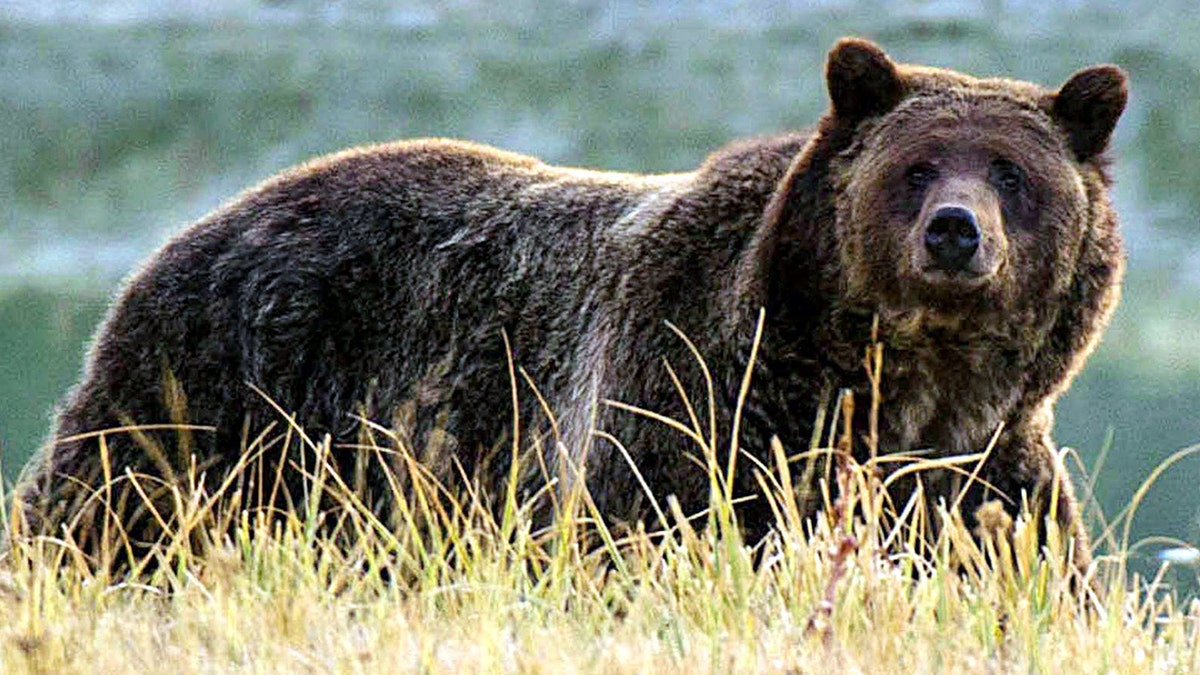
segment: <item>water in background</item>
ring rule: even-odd
[[[85,343],[119,280],[171,233],[264,177],[301,160],[353,144],[426,135],[463,137],[541,156],[553,162],[635,171],[686,170],[729,139],[810,125],[823,109],[822,56],[836,38],[847,33],[873,37],[899,59],[1056,84],[1095,61],[1121,63],[1133,77],[1133,97],[1116,136],[1116,199],[1130,247],[1130,271],[1124,303],[1102,347],[1061,405],[1056,437],[1094,467],[1105,445],[1111,446],[1093,487],[1107,514],[1117,514],[1153,467],[1175,450],[1200,441],[1200,143],[1200,13],[1183,0],[1132,0],[1128,2],[816,2],[805,8],[781,2],[581,2],[459,0],[453,3],[311,2],[58,2],[11,0],[0,6],[0,431],[5,478],[10,481],[48,429],[52,404],[77,377]],[[1200,458],[1182,461],[1163,476],[1142,505],[1135,533],[1200,541]]]

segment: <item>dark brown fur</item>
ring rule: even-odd
[[[876,316],[884,349],[880,438],[884,452],[930,448],[943,454],[979,451],[1003,428],[981,476],[1015,507],[1024,496],[1040,503],[1060,476],[1059,520],[1077,537],[1077,561],[1086,561],[1086,538],[1049,435],[1053,405],[1095,344],[1117,301],[1123,253],[1108,199],[1103,150],[1126,98],[1124,76],[1110,65],[1082,71],[1057,93],[1030,84],[894,64],[871,43],[846,39],[831,51],[827,73],[832,106],[813,132],[743,142],[714,154],[696,172],[664,176],[611,174],[547,166],[531,158],[455,141],[405,142],[353,150],[307,164],[252,190],[177,236],[131,279],[97,335],[83,379],[62,407],[54,442],[29,469],[18,493],[34,529],[69,527],[88,551],[98,535],[80,504],[102,477],[97,438],[72,436],[118,426],[188,421],[217,431],[114,433],[105,437],[115,471],[184,475],[193,454],[212,485],[236,463],[248,438],[279,417],[249,385],[261,388],[312,432],[334,436],[333,462],[348,476],[359,458],[357,413],[404,430],[450,480],[452,459],[494,492],[506,474],[512,426],[511,389],[504,339],[557,416],[558,445],[576,461],[586,455],[588,488],[602,511],[616,520],[647,517],[650,505],[615,445],[590,431],[602,429],[624,444],[657,497],[675,494],[688,513],[708,506],[708,478],[686,455],[698,451],[680,432],[603,403],[618,400],[681,419],[686,414],[663,362],[671,364],[694,403],[705,405],[704,377],[668,321],[692,339],[712,369],[721,435],[726,440],[759,309],[766,308],[766,327],[742,424],[741,447],[764,460],[773,435],[792,451],[808,447],[816,409],[832,390],[851,389],[865,402],[870,389],[861,363]],[[923,239],[933,210],[946,202],[971,208],[980,220],[980,250],[961,274],[931,269]],[[550,426],[527,384],[519,384],[521,436],[549,438]],[[760,498],[741,512],[752,534],[765,532],[771,516]],[[1016,191],[997,187],[997,157],[1023,169]],[[376,462],[368,460],[363,481],[382,507],[386,483]],[[136,537],[152,540],[157,528],[132,508],[123,513]],[[755,491],[748,467],[739,476],[739,491]],[[969,511],[988,497],[977,488],[965,500]]]

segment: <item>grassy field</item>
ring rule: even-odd
[[[950,469],[970,476],[984,455],[934,460],[885,456],[861,465],[848,458],[845,440],[792,457],[776,446],[772,466],[757,466],[764,494],[778,514],[779,532],[750,547],[739,536],[728,490],[736,452],[697,431],[712,487],[711,507],[704,518],[686,517],[667,499],[656,524],[618,531],[602,524],[582,487],[554,498],[555,524],[538,530],[513,489],[501,495],[455,498],[435,484],[395,436],[369,450],[404,470],[388,522],[366,508],[326,461],[329,442],[308,441],[292,430],[321,463],[300,498],[311,507],[282,515],[239,506],[250,499],[225,482],[210,489],[174,488],[175,514],[163,539],[132,573],[109,577],[62,537],[13,538],[0,566],[0,673],[140,672],[488,672],[1191,673],[1200,670],[1200,602],[1181,606],[1163,579],[1141,580],[1126,570],[1128,524],[1140,498],[1106,527],[1086,581],[1075,576],[1051,514],[1046,540],[1038,544],[1035,523],[994,510],[976,533],[968,533],[953,505],[926,503],[919,493],[904,505],[889,502],[887,485],[905,473]],[[804,513],[802,486],[792,480],[812,457],[833,457],[827,481],[818,481],[820,514]],[[110,552],[130,544],[113,521]],[[18,512],[7,515],[11,531],[20,531]],[[112,492],[102,489],[95,498],[106,505]],[[266,445],[249,449],[248,464]],[[183,484],[204,484],[192,475]]]
[[[314,537],[299,519],[271,529],[251,523],[203,551],[175,549],[164,567],[143,582],[116,582],[90,574],[52,541],[13,550],[0,575],[0,669],[7,673],[136,672],[745,672],[1192,673],[1198,669],[1197,605],[1182,607],[1121,575],[1119,560],[1102,560],[1098,594],[1073,594],[1058,566],[1037,557],[1027,522],[1018,524],[1011,558],[1003,545],[977,548],[965,531],[951,527],[935,540],[932,553],[911,548],[909,523],[889,524],[867,518],[819,518],[809,535],[789,528],[754,552],[720,526],[700,531],[678,526],[673,537],[632,534],[595,548],[586,521],[571,521],[550,532],[532,533],[519,517],[497,523],[475,516],[441,531],[424,544],[378,535],[346,550]]]
[[[78,379],[86,344],[120,280],[170,235],[244,189],[290,165],[356,144],[432,135],[466,138],[572,165],[627,171],[674,171],[694,168],[706,154],[737,138],[812,126],[827,104],[822,70],[826,52],[840,35],[878,39],[897,59],[1056,85],[1088,63],[1114,62],[1129,70],[1134,94],[1114,140],[1115,201],[1131,251],[1123,302],[1097,353],[1057,409],[1055,439],[1075,448],[1092,468],[1102,447],[1112,447],[1095,491],[1109,513],[1121,509],[1144,476],[1173,450],[1200,441],[1200,352],[1192,344],[1200,329],[1200,257],[1195,214],[1199,212],[1200,102],[1200,13],[1184,0],[1029,2],[835,0],[811,3],[634,1],[562,2],[539,0],[383,3],[375,0],[170,3],[130,0],[77,3],[8,0],[0,5],[0,137],[6,160],[0,164],[0,406],[0,450],[9,482],[51,429],[53,407]],[[1134,528],[1136,536],[1165,535],[1200,543],[1195,486],[1200,476],[1200,457],[1165,474],[1145,500]]]

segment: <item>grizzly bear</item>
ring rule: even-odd
[[[872,446],[880,452],[990,453],[960,501],[966,514],[987,501],[1052,505],[1073,540],[1075,562],[1086,565],[1089,547],[1068,480],[1049,435],[1053,407],[1096,344],[1117,302],[1124,255],[1108,193],[1105,149],[1127,99],[1126,76],[1115,66],[1082,69],[1056,91],[1008,79],[979,79],[948,70],[896,64],[872,42],[845,38],[828,55],[826,77],[831,106],[813,130],[736,143],[713,154],[694,172],[646,176],[549,166],[533,158],[455,140],[418,140],[354,149],[313,161],[269,180],[175,236],[128,281],[94,340],[82,380],[61,405],[53,440],[27,470],[16,492],[28,530],[66,536],[88,554],[97,552],[102,511],[117,516],[136,545],[150,544],[180,515],[153,490],[200,474],[213,492],[257,442],[266,477],[278,474],[295,490],[316,464],[311,446],[280,450],[261,435],[286,432],[285,412],[312,438],[332,441],[323,460],[361,489],[370,508],[388,509],[389,464],[364,448],[364,421],[395,429],[444,481],[472,482],[482,494],[500,494],[512,469],[524,497],[584,482],[598,510],[615,523],[650,519],[672,494],[687,515],[709,506],[710,480],[693,437],[634,408],[687,422],[693,406],[706,437],[711,412],[725,448],[734,429],[744,460],[734,480],[747,536],[765,534],[773,523],[750,458],[771,466],[773,442],[794,453],[809,449],[818,411],[842,391],[879,402]],[[862,404],[852,418],[852,452],[865,460],[868,417]],[[536,443],[545,452],[537,470],[513,470],[514,454]],[[870,345],[882,345],[882,370],[874,384],[862,361]],[[119,501],[103,481],[125,486]],[[130,475],[148,476],[135,495]]]

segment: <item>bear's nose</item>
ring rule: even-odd
[[[965,269],[979,247],[981,234],[974,212],[962,206],[942,206],[935,211],[924,235],[925,246],[937,268],[950,272],[961,271]]]

